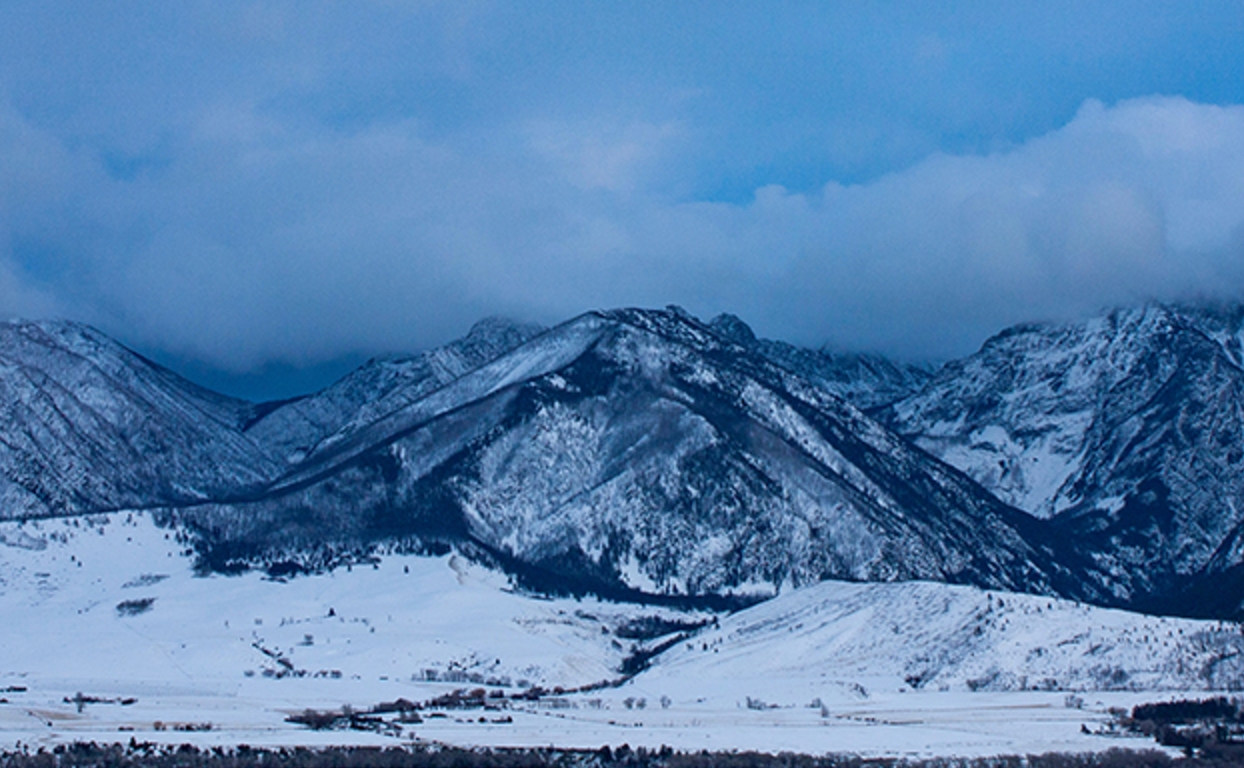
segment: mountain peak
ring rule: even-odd
[[[521,322],[505,316],[490,316],[482,319],[473,324],[463,340],[485,340],[492,341],[509,337],[521,337],[525,339],[537,335],[545,330],[544,326],[538,324]]]
[[[756,343],[757,339],[752,330],[744,321],[735,315],[723,312],[711,320],[708,324],[710,328],[723,337],[746,347],[751,347]]]

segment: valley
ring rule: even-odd
[[[1244,639],[1235,624],[1144,616],[1053,599],[922,582],[895,584],[824,583],[790,591],[752,608],[729,614],[536,595],[515,590],[507,578],[457,556],[380,555],[373,562],[287,580],[256,574],[201,576],[171,533],[142,512],[3,526],[1,659],[0,745],[53,745],[87,740],[260,746],[433,743],[479,746],[630,747],[856,753],[877,756],[981,755],[1148,747],[1144,739],[1091,733],[1109,727],[1109,708],[1237,687]],[[306,711],[365,713],[383,703],[404,701],[411,709],[383,715],[384,728],[312,730],[288,720]],[[637,654],[664,647],[646,668],[624,671]]]

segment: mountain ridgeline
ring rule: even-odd
[[[380,550],[459,552],[511,574],[518,584],[535,591],[720,607],[745,604],[791,586],[831,579],[866,581],[928,580],[1067,597],[1101,604],[1199,616],[1238,617],[1244,593],[1244,436],[1240,309],[1147,306],[1068,325],[1021,326],[991,338],[977,354],[934,371],[869,355],[843,354],[757,339],[742,321],[728,314],[704,323],[679,309],[594,311],[549,329],[491,319],[456,342],[415,356],[376,358],[320,393],[289,401],[254,405],[207,392],[86,327],[60,321],[0,324],[0,400],[8,424],[0,444],[0,518],[27,519],[147,508],[190,540],[204,570],[228,572],[260,567],[279,577],[356,561]]]

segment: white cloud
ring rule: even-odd
[[[789,206],[781,222],[765,211],[763,198],[735,217],[754,219],[755,237],[745,245],[760,259],[766,239],[777,246],[772,255],[782,259],[797,239],[801,256],[767,288],[771,295],[746,308],[774,333],[813,342],[827,334],[849,345],[861,344],[909,354],[957,355],[1010,322],[1087,313],[1109,304],[1204,295],[1244,298],[1240,247],[1244,216],[1244,108],[1201,105],[1174,97],[1132,100],[1109,108],[1089,101],[1067,126],[1006,152],[982,156],[935,155],[909,169],[861,186],[832,185]]]

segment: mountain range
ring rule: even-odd
[[[263,569],[274,579],[364,561],[381,551],[466,555],[534,591],[703,607],[736,607],[820,580],[948,582],[1186,616],[1238,618],[1244,595],[1244,516],[1241,329],[1244,307],[1146,305],[1074,323],[1025,325],[1003,331],[969,357],[932,368],[757,339],[744,322],[727,314],[704,323],[680,309],[594,311],[548,329],[496,319],[482,321],[460,340],[422,354],[374,359],[323,391],[293,400],[254,404],[206,391],[88,327],[59,320],[0,324],[0,402],[7,427],[0,439],[0,517],[13,521],[149,509],[184,541],[205,573]]]

